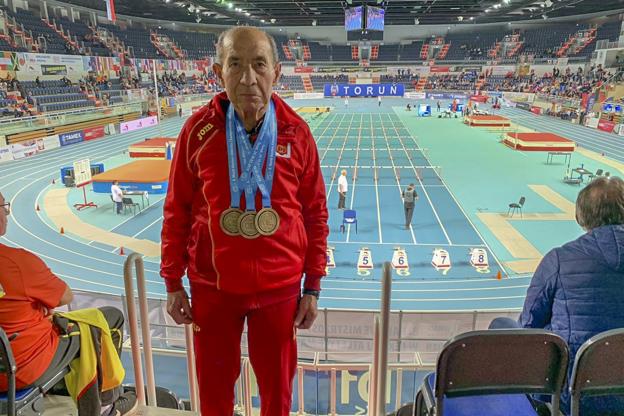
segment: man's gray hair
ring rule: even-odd
[[[609,225],[620,225],[624,224],[624,181],[618,177],[600,177],[595,179],[582,190],[579,194],[576,203],[576,217],[577,221],[584,229],[589,230],[602,226]]]
[[[227,37],[233,35],[237,32],[243,30],[247,30],[251,29],[256,30],[264,34],[269,42],[271,49],[274,64],[278,64],[279,60],[278,52],[276,42],[272,35],[271,35],[265,31],[258,28],[246,26],[236,26],[238,27],[233,27],[225,31],[220,34],[216,46],[216,51],[217,53],[216,60],[218,64],[223,64],[225,56],[224,46],[224,42]]]

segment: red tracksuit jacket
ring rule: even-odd
[[[186,271],[191,284],[206,284],[230,293],[245,294],[293,286],[306,274],[305,288],[320,290],[320,278],[325,275],[326,259],[326,244],[328,233],[325,185],[322,177],[316,144],[307,124],[277,95],[273,94],[278,130],[276,166],[272,192],[272,206],[280,216],[281,222],[278,231],[272,236],[261,236],[252,240],[227,235],[220,229],[220,214],[230,206],[225,116],[229,103],[225,93],[220,93],[187,120],[178,138],[170,174],[168,190],[164,206],[164,220],[162,234],[161,274],[169,292],[182,289],[181,279]],[[261,194],[256,192],[256,210],[262,209]],[[245,210],[244,197],[240,208]]]

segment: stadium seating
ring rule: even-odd
[[[150,33],[146,30],[134,28],[127,28],[123,29],[116,25],[106,24],[102,24],[98,26],[106,29],[123,42],[126,48],[130,50],[130,55],[136,58],[147,59],[164,58],[151,42]]]
[[[184,52],[188,59],[203,59],[209,56],[216,56],[216,50],[215,45],[217,41],[217,35],[212,33],[196,32],[183,32],[163,29],[159,29],[158,32],[166,35],[178,45]]]
[[[66,35],[69,31],[71,38],[77,40],[81,46],[84,54],[100,56],[110,56],[113,54],[109,49],[93,36],[93,32],[89,26],[79,21],[73,22],[65,18],[61,18],[53,21],[52,23],[56,23],[58,29],[62,30]]]
[[[423,43],[422,41],[413,41],[409,44],[403,45],[402,49],[400,53],[400,61],[407,61],[411,62],[420,60],[420,53]]]
[[[309,47],[311,55],[311,61],[330,61],[330,50],[329,46],[325,45],[321,45],[320,43],[316,42],[308,42]]]
[[[27,11],[20,9],[18,9],[16,14],[12,15],[17,19],[18,23],[22,25],[25,31],[29,33],[35,41],[39,41],[39,52],[59,54],[75,54],[78,52],[69,46],[64,39],[53,29],[46,25],[41,18]]]

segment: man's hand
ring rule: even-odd
[[[316,297],[311,295],[303,295],[299,303],[298,310],[295,320],[295,327],[299,329],[309,329],[313,324],[318,314],[317,302],[318,302]]]
[[[192,324],[192,319],[191,308],[186,291],[184,289],[176,292],[167,293],[167,311],[177,324]]]

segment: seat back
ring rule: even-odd
[[[133,205],[134,203],[134,202],[131,198],[127,198],[125,197],[123,198],[122,199],[122,203],[126,205]]]
[[[624,337],[624,327],[600,333],[589,339],[581,346],[576,355],[570,382],[572,409],[572,415],[579,415],[581,395],[595,395],[624,394]]]
[[[524,205],[526,198],[523,196],[522,196],[519,201],[519,205],[522,207]]]
[[[343,214],[343,220],[346,222],[354,222],[356,219],[356,211],[354,210],[345,210]]]
[[[8,416],[14,416],[16,411],[15,407],[16,395],[16,386],[15,375],[17,370],[16,365],[11,348],[9,339],[4,330],[0,327],[0,373],[4,373],[7,378],[7,399],[6,407]]]
[[[595,172],[595,176],[601,176],[603,173],[603,169],[597,169],[596,174]]]
[[[444,396],[451,397],[492,394],[537,393],[553,395],[553,408],[558,408],[561,391],[565,381],[569,354],[566,342],[560,337],[542,329],[503,329],[501,330],[473,331],[456,336],[447,343],[437,359],[435,394],[437,406],[442,406]]]

